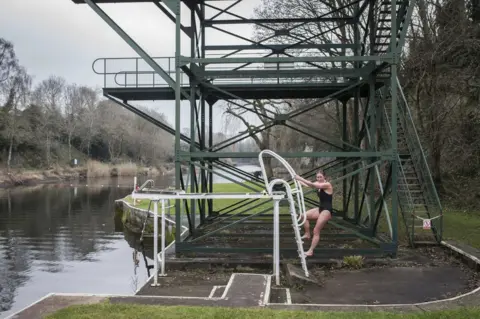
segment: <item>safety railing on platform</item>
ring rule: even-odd
[[[215,85],[240,84],[288,84],[319,83],[329,84],[332,83],[344,83],[349,81],[346,77],[340,76],[296,76],[289,74],[288,71],[330,69],[332,68],[332,63],[321,63],[317,62],[313,63],[302,62],[288,63],[277,63],[268,62],[264,63],[243,63],[207,64],[205,71],[237,71],[237,75],[223,75],[218,73],[212,76],[213,80],[210,82]],[[140,57],[126,57],[122,58],[98,58],[92,63],[92,68],[95,73],[104,77],[104,87],[109,88],[139,88],[168,87],[168,85],[162,77],[155,71]],[[161,67],[174,79],[176,74],[174,57],[153,57],[154,61]],[[189,76],[181,70],[180,85],[189,84]],[[242,75],[242,72],[258,71],[263,70],[269,71],[263,75],[258,75],[252,76],[247,73]],[[256,53],[247,55],[255,58],[267,56],[267,54]],[[354,69],[352,63],[347,63],[347,67]],[[284,74],[275,74],[276,71],[287,72]],[[236,54],[242,57],[246,57],[240,54]],[[220,57],[213,55],[209,57]]]

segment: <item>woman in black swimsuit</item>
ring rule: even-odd
[[[325,175],[320,170],[316,176],[316,182],[310,182],[297,175],[295,177],[301,184],[307,187],[315,188],[319,197],[319,207],[311,209],[306,212],[307,221],[304,223],[305,233],[302,239],[310,240],[310,227],[309,220],[316,220],[316,224],[313,231],[313,237],[310,249],[304,254],[307,256],[313,256],[313,252],[319,241],[320,237],[320,232],[326,224],[331,218],[332,208],[333,186],[325,179]]]

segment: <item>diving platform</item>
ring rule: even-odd
[[[217,89],[204,86],[203,93],[207,99],[211,98],[215,100],[231,99],[230,93],[244,99],[295,99],[326,98],[335,94],[342,89],[346,92],[337,94],[335,98],[344,99],[352,98],[355,91],[347,89],[356,83],[352,83],[306,84],[290,85],[292,84],[258,84],[246,85],[241,83],[237,84],[216,85]],[[163,100],[175,100],[175,91],[172,87],[109,87],[103,88],[103,93],[112,96],[122,101]],[[366,97],[369,91],[369,87],[367,83],[363,83],[358,85],[361,97]],[[380,82],[376,84],[379,89],[384,84]],[[189,90],[189,86],[181,86],[185,90]],[[182,94],[181,100],[187,100]],[[198,100],[201,94],[197,94]]]
[[[285,10],[274,10],[254,0],[225,1],[211,0],[170,0],[166,1],[128,0],[71,0],[79,4],[85,3],[138,55],[133,57],[99,58],[93,62],[92,71],[103,78],[103,94],[115,103],[174,135],[175,187],[196,195],[172,196],[175,201],[175,222],[179,228],[181,216],[186,215],[189,225],[188,238],[180,238],[182,228],[175,233],[175,254],[226,253],[286,253],[303,258],[304,245],[299,238],[299,226],[303,225],[306,205],[315,205],[316,197],[298,201],[300,207],[290,207],[284,214],[292,229],[285,245],[272,241],[256,247],[253,242],[234,240],[252,232],[279,234],[281,222],[274,219],[276,200],[262,208],[256,204],[260,199],[247,197],[220,209],[217,204],[221,199],[214,194],[214,175],[224,177],[228,174],[242,179],[241,184],[249,189],[248,183],[270,185],[270,181],[260,181],[252,175],[219,159],[226,158],[255,158],[260,150],[272,148],[285,158],[294,158],[300,174],[311,180],[320,168],[330,178],[340,199],[334,206],[334,218],[330,220],[326,237],[332,238],[331,246],[324,240],[319,252],[325,258],[347,254],[395,256],[400,242],[407,240],[413,246],[419,242],[442,242],[442,209],[408,102],[399,79],[400,58],[415,5],[413,0],[350,0],[334,8],[317,1],[313,12],[288,7],[302,3],[281,2]],[[159,18],[175,25],[175,41],[170,48],[171,56],[158,57],[150,54],[126,32],[103,9],[103,3],[150,3],[152,10],[158,10]],[[246,130],[216,144],[214,134],[218,129],[214,120],[215,106],[223,108],[222,101],[232,106],[228,111]],[[175,124],[171,127],[134,107],[129,101],[146,101],[163,100],[175,107]],[[299,187],[289,188],[290,183],[274,170],[278,165],[278,157],[267,161],[269,177],[297,197]],[[226,150],[244,139],[254,137],[258,151]],[[180,118],[183,103],[190,106],[190,134],[183,134]],[[223,26],[256,24],[254,36],[246,27],[235,30]],[[257,117],[263,124],[255,126],[245,121],[246,113]],[[260,9],[249,13],[244,12],[249,2]],[[265,229],[255,227],[266,220],[265,213],[271,228]],[[188,166],[188,184],[182,172],[184,165]],[[300,160],[309,159],[312,165],[299,165]],[[160,34],[151,41],[166,41]],[[408,239],[399,236],[401,225]],[[304,148],[317,150],[305,153]]]

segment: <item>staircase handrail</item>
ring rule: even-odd
[[[427,173],[427,179],[428,177],[430,183],[434,186],[433,178],[428,164],[426,161],[426,157],[422,147],[421,148],[421,144],[419,136],[417,131],[415,125],[412,125],[413,129],[414,134],[415,132],[415,137],[420,147],[419,148],[422,156],[421,156],[425,166]],[[399,80],[398,75],[396,79],[397,84],[397,88],[398,88],[402,98],[403,103],[404,103],[403,107],[405,110],[405,112],[408,116],[409,121],[413,124],[414,124],[413,117],[412,115],[408,104]],[[436,203],[438,206],[440,210],[440,214],[442,214],[443,209],[437,192],[434,187],[432,191],[433,191]]]

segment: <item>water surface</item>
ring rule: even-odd
[[[19,310],[51,292],[133,294],[144,283],[148,276],[141,255],[134,256],[134,241],[114,219],[114,201],[131,192],[131,179],[125,180],[112,179],[92,181],[74,185],[67,184],[59,185],[38,186],[25,189],[0,190],[0,319]]]
[[[138,238],[124,229],[120,223],[114,219],[114,201],[125,196],[131,192],[133,187],[133,177],[119,179],[99,179],[80,182],[0,190],[0,318],[4,318],[18,311],[50,293],[75,293],[134,294],[146,281],[149,275],[138,242]],[[155,179],[155,187],[165,187],[173,185],[170,177],[160,177]],[[239,166],[240,170],[251,171],[259,170],[258,166]],[[214,182],[219,183],[230,182],[224,178],[215,175]],[[152,265],[152,258],[145,257],[147,264]],[[147,255],[152,256],[151,247],[147,247]],[[143,183],[146,178],[140,177],[139,184]]]

